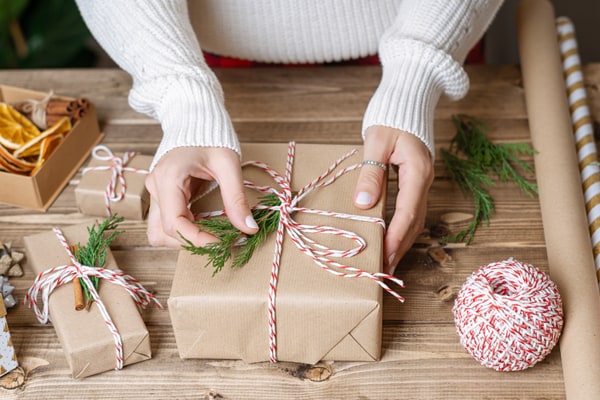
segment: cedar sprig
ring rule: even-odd
[[[123,231],[116,231],[117,227],[124,219],[124,217],[119,217],[116,213],[101,223],[96,223],[87,228],[88,234],[88,241],[86,245],[77,244],[77,250],[74,255],[80,264],[90,267],[103,268],[106,261],[106,252],[112,243]],[[84,281],[80,277],[80,281],[88,304],[93,301],[90,291]],[[95,289],[98,290],[99,278],[94,276],[89,277]]]
[[[253,209],[252,214],[259,228],[255,235],[247,235],[239,230],[225,217],[209,218],[196,221],[199,229],[215,236],[219,240],[200,247],[195,245],[186,238],[182,237],[186,244],[181,247],[197,255],[206,255],[208,259],[206,266],[213,265],[212,277],[219,272],[232,257],[231,268],[237,268],[243,266],[250,260],[254,252],[267,238],[269,233],[274,232],[278,227],[280,215],[278,211],[266,209]],[[274,207],[280,204],[279,198],[274,194],[268,194],[259,198],[259,205]]]
[[[495,185],[494,183],[484,171],[472,160],[459,157],[445,150],[442,150],[442,157],[448,171],[451,179],[457,183],[463,194],[466,196],[471,192],[474,202],[475,214],[473,219],[467,227],[463,230],[454,235],[444,238],[442,242],[460,242],[466,239],[467,245],[471,242],[478,227],[483,222],[489,225],[490,216],[494,213],[495,209],[494,201],[486,187]]]
[[[520,171],[524,173],[533,172],[533,167],[519,157],[525,155],[533,155],[538,153],[526,143],[505,143],[493,144],[486,136],[489,126],[476,118],[465,114],[453,115],[453,122],[457,130],[456,134],[450,143],[449,151],[442,149],[441,153],[444,164],[449,173],[451,179],[456,182],[465,196],[469,193],[473,196],[475,212],[473,220],[465,229],[452,236],[444,238],[443,242],[459,242],[466,239],[466,245],[471,242],[478,227],[484,222],[489,225],[491,215],[495,212],[495,204],[487,188],[495,185],[489,174],[497,176],[502,182],[513,181],[525,193],[531,197],[538,193],[537,185],[523,177]]]

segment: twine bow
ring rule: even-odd
[[[104,279],[114,284],[122,286],[129,294],[138,306],[143,308],[154,302],[158,308],[163,308],[155,296],[144,288],[139,281],[119,270],[112,270],[104,268],[97,268],[83,265],[76,260],[61,230],[55,226],[53,231],[70,259],[70,264],[51,268],[38,274],[33,284],[26,294],[24,300],[24,304],[33,309],[38,320],[43,324],[47,323],[49,319],[48,303],[50,295],[55,288],[80,278],[84,281],[107,327],[114,339],[116,358],[116,369],[122,369],[124,360],[122,339],[105,306],[89,277],[93,276]],[[38,295],[41,295],[42,309],[38,307]]]
[[[111,171],[111,177],[105,189],[105,208],[108,217],[112,215],[111,207],[110,206],[111,202],[120,202],[125,196],[127,188],[124,172],[131,172],[135,173],[148,174],[148,170],[134,168],[126,166],[132,158],[139,154],[138,152],[125,152],[122,157],[115,156],[109,148],[103,145],[99,145],[93,148],[92,157],[101,161],[108,161],[109,165],[104,165],[87,167],[82,170],[82,174],[92,171],[99,171],[106,170]],[[99,153],[104,151],[105,155]],[[117,192],[117,188],[121,189]]]
[[[349,258],[361,253],[366,247],[366,240],[354,232],[324,225],[316,225],[300,224],[291,217],[294,212],[299,212],[379,224],[385,231],[385,221],[379,218],[300,207],[299,202],[312,191],[330,185],[346,173],[360,168],[362,164],[353,164],[333,173],[342,162],[358,152],[354,149],[337,160],[325,171],[303,187],[294,195],[291,186],[292,169],[294,163],[295,143],[290,141],[288,148],[285,175],[281,175],[271,167],[263,162],[253,161],[244,162],[241,167],[250,166],[262,169],[273,178],[281,190],[268,186],[261,186],[245,180],[245,187],[264,193],[271,193],[279,198],[280,204],[276,206],[257,205],[253,209],[266,209],[280,212],[279,224],[276,233],[275,248],[270,277],[268,298],[269,349],[271,362],[277,362],[277,343],[275,301],[284,234],[286,233],[299,250],[312,259],[317,266],[338,277],[349,278],[367,278],[373,280],[387,292],[400,301],[405,301],[402,297],[388,286],[384,281],[389,280],[403,288],[403,282],[394,276],[380,272],[372,273],[334,261],[329,257]],[[305,234],[326,234],[344,237],[356,243],[356,247],[346,250],[331,249],[309,238]],[[196,217],[213,217],[226,215],[224,210],[196,214]]]
[[[51,90],[44,98],[40,100],[30,99],[25,101],[22,108],[25,113],[30,113],[32,121],[35,125],[44,130],[48,128],[48,124],[46,118],[46,109],[48,105],[54,94]]]

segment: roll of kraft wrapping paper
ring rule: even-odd
[[[596,270],[596,279],[600,282],[600,168],[595,140],[591,114],[588,106],[587,97],[575,33],[574,25],[568,17],[559,17],[556,21],[565,82],[570,109],[571,119],[575,139],[589,228],[592,243],[592,247]]]
[[[561,354],[566,395],[568,399],[600,399],[600,296],[595,277],[595,269],[585,210],[574,137],[571,122],[556,31],[554,9],[548,0],[521,0],[517,10],[517,24],[522,75],[531,136],[533,147],[539,152],[534,158],[550,276],[558,286],[563,302],[565,323],[559,345]]]

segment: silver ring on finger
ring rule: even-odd
[[[362,160],[362,165],[370,165],[378,167],[384,170],[385,171],[387,171],[387,165],[384,163],[374,160],[364,160],[363,162]]]

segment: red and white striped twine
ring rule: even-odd
[[[348,152],[335,162],[325,171],[302,188],[294,196],[291,186],[292,169],[294,164],[295,142],[290,142],[288,148],[285,175],[281,175],[271,167],[263,162],[253,161],[243,162],[242,167],[255,167],[263,170],[270,175],[280,188],[280,190],[270,186],[260,186],[248,181],[244,181],[245,187],[264,193],[270,193],[276,195],[281,203],[277,206],[256,205],[254,209],[265,209],[278,211],[280,215],[279,223],[276,234],[275,248],[269,284],[268,301],[269,348],[271,362],[277,362],[276,319],[275,301],[284,234],[287,233],[299,250],[311,258],[317,266],[336,276],[346,278],[367,278],[373,280],[387,292],[400,301],[405,301],[402,297],[388,286],[384,281],[389,280],[403,288],[403,282],[395,276],[379,272],[372,273],[334,261],[329,257],[336,257],[343,258],[352,257],[362,252],[366,246],[366,241],[359,235],[354,232],[324,225],[310,225],[297,223],[292,217],[293,212],[302,212],[337,218],[347,219],[378,224],[385,230],[385,220],[378,218],[312,209],[298,206],[299,202],[312,191],[329,185],[348,172],[361,168],[361,164],[355,164],[348,166],[333,174],[339,165],[358,151],[355,150]],[[356,243],[356,247],[346,250],[331,249],[318,243],[305,235],[309,233],[325,234],[339,236],[349,239]],[[226,215],[224,210],[200,213],[195,217],[202,218]]]
[[[458,335],[461,343],[472,356],[484,366],[500,371],[519,371],[532,366],[546,357],[557,343],[563,327],[563,311],[561,299],[556,284],[545,274],[531,265],[510,259],[484,266],[470,276],[463,285],[455,301],[453,312]]]
[[[51,268],[38,274],[33,284],[26,294],[24,300],[24,304],[33,309],[38,320],[43,324],[49,321],[48,301],[50,295],[54,289],[75,279],[81,278],[87,287],[107,327],[114,339],[116,356],[116,369],[122,369],[124,360],[122,339],[105,306],[89,277],[93,276],[104,279],[114,284],[122,286],[130,295],[138,306],[145,307],[153,303],[159,308],[163,307],[153,294],[149,292],[135,279],[119,270],[112,270],[104,268],[98,268],[82,265],[75,258],[61,230],[55,226],[53,230],[70,259],[71,264]],[[42,310],[38,306],[38,296],[41,296]]]
[[[111,177],[105,189],[105,209],[108,217],[112,215],[111,207],[110,206],[111,202],[121,202],[125,196],[127,188],[124,172],[130,172],[144,174],[148,174],[149,170],[140,169],[126,166],[130,160],[140,153],[136,152],[125,152],[122,157],[115,156],[109,148],[103,145],[97,145],[93,150],[92,154],[93,158],[102,161],[108,161],[109,165],[104,165],[87,167],[82,170],[82,174],[92,171],[99,171],[106,170],[111,171]],[[107,153],[105,155],[99,154],[101,152]],[[117,192],[117,188],[121,189]]]

